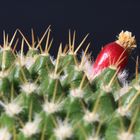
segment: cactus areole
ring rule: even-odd
[[[119,35],[117,40],[106,45],[103,48],[97,57],[93,66],[93,71],[94,75],[98,75],[101,71],[107,67],[111,66],[115,66],[115,67],[120,69],[121,71],[125,67],[128,61],[129,54],[130,54],[132,49],[136,47],[136,41],[134,36],[132,36],[132,33],[127,31],[126,32],[122,31]]]

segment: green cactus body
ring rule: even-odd
[[[28,57],[32,57],[36,55],[39,55],[39,50],[35,48],[30,48],[28,52],[27,51],[27,55]]]
[[[9,92],[10,90],[10,83],[8,79],[9,78],[4,77],[2,78],[0,78],[0,92],[5,93]]]
[[[50,50],[49,38],[50,30],[48,31],[47,44],[45,50],[41,49],[37,49],[42,44],[37,44],[37,48],[33,48],[29,47],[29,51],[25,54],[23,54],[23,42],[22,44],[21,55],[15,53],[10,49],[0,49],[0,129],[0,140],[75,140],[140,140],[140,121],[139,117],[140,93],[140,89],[139,74],[136,74],[136,78],[132,79],[132,82],[123,85],[119,78],[119,72],[116,66],[111,66],[106,68],[94,78],[88,70],[92,67],[86,56],[86,51],[81,59],[77,53],[81,46],[81,44],[74,52],[74,41],[69,43],[69,50],[63,53],[61,44],[58,53],[57,59],[53,61],[48,51]]]
[[[33,75],[35,75],[39,73],[39,71],[43,70],[44,69],[48,69],[46,70],[51,71],[53,68],[54,67],[50,59],[50,57],[51,56],[47,55],[42,56],[44,55],[38,55],[35,62],[30,69],[30,73]]]
[[[1,50],[0,51],[0,68],[3,69],[8,69],[11,65],[12,67],[12,64],[15,59],[15,57],[13,53],[10,49],[4,50],[5,49]],[[4,60],[4,61],[3,62],[3,60]]]

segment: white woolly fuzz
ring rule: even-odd
[[[122,132],[122,133],[118,135],[118,139],[121,140],[133,140],[134,136],[133,134],[126,132]]]
[[[90,123],[99,121],[99,115],[96,113],[88,111],[87,110],[83,118],[85,122]]]
[[[22,132],[26,138],[28,138],[37,133],[41,130],[39,130],[39,125],[41,121],[41,118],[38,116],[36,116],[34,120],[35,121],[30,122],[27,122],[23,128],[19,130]]]
[[[83,66],[79,65],[80,66],[75,66],[75,70],[78,71],[83,71],[83,69],[84,71]]]
[[[132,87],[130,87],[127,83],[125,86],[119,89],[119,91],[116,91],[116,95],[115,93],[116,96],[116,100],[115,98],[116,101],[124,95],[130,91]]]
[[[6,127],[4,128],[0,128],[0,140],[10,140],[12,136],[9,132],[7,128]]]
[[[4,108],[6,114],[11,117],[15,117],[13,116],[19,114],[22,110],[23,108],[20,104],[19,102],[14,102],[14,101],[10,103],[6,104],[4,104],[4,103],[0,101],[0,106],[1,104]]]
[[[83,69],[87,76],[89,80],[91,79],[91,75],[93,75],[93,63],[89,60],[88,56],[85,56],[84,59]],[[82,56],[84,53],[83,51]]]
[[[128,74],[127,70],[124,70],[120,72],[119,71],[118,75],[117,75],[119,80],[123,86],[125,86],[127,82]]]
[[[101,140],[98,136],[94,137],[95,136],[91,136],[86,139],[88,140]]]
[[[126,116],[126,108],[122,107],[119,107],[117,110],[118,113],[122,116]]]
[[[39,55],[43,56],[49,56],[49,54],[44,52]]]
[[[1,52],[11,50],[11,47],[6,45],[7,46],[1,47],[0,46],[0,50]]]
[[[50,114],[61,111],[63,107],[64,103],[64,100],[60,102],[54,102],[56,103],[53,102],[45,101],[45,104],[43,106],[43,110],[47,113],[45,114]]]
[[[55,135],[58,140],[63,140],[67,138],[70,138],[72,136],[73,132],[73,130],[71,124],[70,125],[67,121],[61,122],[63,121],[58,120],[58,124],[57,128],[54,129],[54,131]]]
[[[61,52],[60,55],[60,57],[65,57],[66,55],[66,53]]]
[[[5,108],[6,114],[12,117],[15,115],[19,114],[22,110],[22,107],[18,104],[14,103],[10,103],[6,105]]]
[[[70,96],[72,97],[79,98],[83,98],[84,94],[83,90],[79,88],[75,89],[71,89],[70,92]]]
[[[30,68],[35,62],[37,58],[37,56],[31,57],[25,56],[22,54],[17,54],[17,62],[16,60],[15,64],[20,66],[24,66],[28,69],[30,69]]]
[[[57,64],[56,63],[56,58],[55,60],[53,56],[50,56],[50,59],[53,65]]]
[[[49,76],[53,79],[59,79],[60,77],[58,73],[57,75],[54,71],[53,73],[50,73]]]
[[[131,116],[131,113],[125,108],[127,107],[119,107],[117,110],[118,113],[122,116]]]
[[[68,78],[68,74],[65,74],[61,76],[60,79],[62,81],[66,79],[67,76]]]
[[[21,90],[27,94],[25,95],[28,95],[32,93],[38,89],[38,86],[34,83],[27,82],[22,85],[21,86]]]
[[[91,80],[91,75],[93,75],[93,64],[90,64],[90,62],[86,62],[84,68],[84,72],[85,72],[88,79]],[[89,63],[89,64],[88,65],[88,63]]]
[[[25,65],[27,69],[31,69],[30,68],[35,62],[37,58],[37,56],[33,56],[35,57],[26,57],[25,60]]]
[[[26,62],[25,60],[25,56],[22,54],[17,54],[17,60],[15,62],[16,65],[19,66],[24,66]]]
[[[3,78],[8,76],[9,74],[9,72],[7,71],[0,71],[0,78]]]
[[[75,55],[75,53],[73,51],[69,50],[68,53],[68,55]]]
[[[111,86],[106,85],[102,85],[102,87],[101,87],[103,91],[108,93],[112,91],[112,90]]]

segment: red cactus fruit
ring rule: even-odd
[[[132,33],[127,31],[122,31],[119,35],[117,40],[106,45],[103,48],[97,57],[93,66],[93,75],[95,76],[99,74],[102,70],[110,66],[112,66],[118,68],[120,70],[124,69],[128,61],[128,58],[130,54],[132,49],[135,48],[136,48],[136,43],[135,36],[132,36]]]

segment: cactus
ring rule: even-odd
[[[140,76],[138,73],[138,58],[136,65],[136,77],[128,83],[126,79],[125,80],[121,78],[125,72],[120,72],[118,67],[114,64],[102,70],[96,77],[92,76],[92,64],[90,56],[87,52],[90,45],[89,43],[80,59],[78,52],[88,36],[87,34],[78,47],[75,47],[75,31],[72,38],[69,31],[69,42],[68,47],[62,48],[62,44],[60,44],[56,60],[52,58],[49,52],[52,45],[52,40],[50,40],[50,27],[48,27],[41,39],[35,42],[33,30],[32,31],[32,43],[31,45],[20,30],[17,30],[10,41],[8,41],[8,36],[4,35],[4,41],[3,45],[0,49],[0,140],[140,140],[140,119],[139,117],[140,113],[139,109],[140,97]],[[17,54],[15,48],[17,44],[13,45],[13,42],[17,33],[22,34],[21,48]],[[26,55],[23,50],[25,45],[25,41],[29,48]],[[42,41],[46,36],[46,43],[45,48],[41,46]]]

